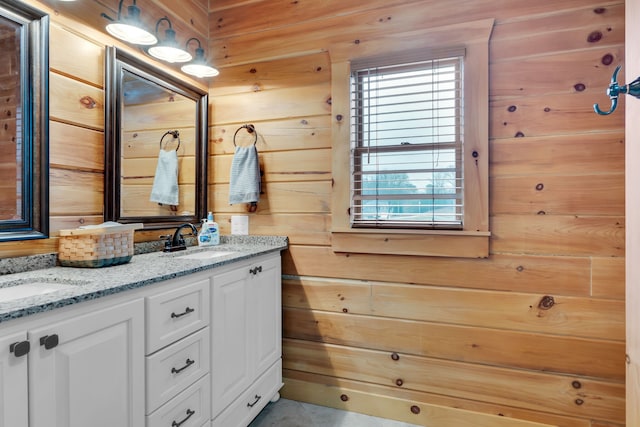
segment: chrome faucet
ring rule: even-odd
[[[172,252],[176,251],[185,250],[186,246],[181,230],[184,228],[191,227],[191,235],[196,236],[198,232],[195,226],[189,223],[185,223],[177,227],[177,228],[172,236],[171,235],[159,236],[162,238],[166,238],[164,247],[163,252]]]

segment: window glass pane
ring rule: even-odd
[[[357,82],[355,86],[356,114],[361,120],[358,124],[358,143],[379,146],[398,144],[408,137],[415,143],[453,142],[457,138],[456,125],[459,114],[459,85],[456,80],[459,73],[454,66],[447,66],[442,68],[399,72],[373,72],[369,70],[356,73]]]
[[[439,225],[460,228],[462,220],[462,142],[461,57],[400,66],[357,70],[352,74],[352,221],[353,225],[388,226],[430,227]]]

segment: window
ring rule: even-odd
[[[493,18],[435,28],[428,28],[375,38],[351,47],[337,46],[332,52],[332,214],[331,245],[335,252],[483,258],[489,256],[489,144],[488,137],[489,39],[493,26]]]
[[[464,217],[463,176],[463,124],[462,91],[464,50],[447,57],[408,61],[400,64],[387,65],[351,63],[351,196],[350,220],[352,227],[461,229]]]

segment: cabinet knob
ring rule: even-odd
[[[50,350],[55,347],[57,347],[59,341],[58,336],[58,334],[53,334],[51,335],[46,335],[42,337],[40,337],[40,345],[44,346],[45,350]]]
[[[59,344],[59,338],[57,334],[54,334],[50,335],[46,335],[40,338],[40,345],[45,347],[46,351],[47,350],[51,349],[55,347]]]
[[[254,275],[258,274],[258,273],[262,272],[262,266],[257,266],[255,267],[250,269],[249,272]]]
[[[173,427],[178,427],[180,426],[188,420],[191,416],[195,414],[195,411],[190,409],[187,409],[186,414],[187,414],[185,418],[180,421],[176,421],[174,420],[171,425]]]
[[[58,334],[54,334],[50,335],[46,335],[42,337],[40,337],[40,345],[44,346],[45,350],[50,350],[58,345],[59,340],[58,338]]]
[[[10,347],[10,351],[12,354],[13,352],[15,357],[21,357],[29,353],[30,349],[30,342],[28,341],[19,341],[21,342],[16,342],[11,344]]]

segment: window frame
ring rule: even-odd
[[[331,240],[333,252],[485,258],[489,255],[489,137],[488,133],[489,119],[489,41],[494,19],[477,21],[423,30],[418,38],[414,32],[407,36],[407,48],[413,50],[422,49],[426,55],[436,55],[444,49],[465,49],[464,66],[467,71],[463,79],[464,96],[464,151],[463,155],[465,211],[462,230],[420,229],[358,228],[351,227],[349,211],[351,199],[350,89],[351,61],[375,56],[393,57],[403,36],[388,42],[384,39],[372,40],[368,45],[358,44],[359,48],[341,49],[331,52],[332,70],[332,168],[333,175]]]
[[[350,213],[351,227],[373,229],[462,229],[464,207],[463,186],[463,161],[462,157],[463,141],[463,111],[464,49],[456,49],[437,52],[411,51],[399,58],[385,61],[386,57],[379,60],[366,60],[362,63],[351,62],[351,122],[352,126],[351,147],[351,208]],[[418,220],[414,221],[385,219],[365,219],[363,213],[366,208],[364,200],[386,201],[403,200],[400,195],[386,194],[368,194],[363,184],[365,176],[383,176],[386,170],[363,166],[364,158],[373,154],[374,159],[383,159],[387,155],[407,155],[412,152],[422,152],[427,155],[437,156],[440,152],[454,150],[455,167],[450,171],[455,173],[455,192],[446,194],[445,199],[453,201],[456,209],[454,221],[435,220]],[[363,125],[374,123],[374,130],[385,121],[376,115],[377,108],[385,108],[386,104],[377,102],[377,95],[371,96],[371,84],[376,91],[378,83],[385,81],[385,76],[401,73],[419,73],[423,76],[434,70],[453,67],[456,78],[453,81],[454,87],[448,90],[456,94],[451,99],[455,104],[448,109],[455,111],[454,122],[446,127],[454,129],[454,141],[433,143],[422,142],[423,136],[400,137],[407,142],[394,144],[370,145],[372,134]],[[443,197],[433,194],[416,192],[408,195],[408,199],[421,201],[432,201]],[[432,120],[438,122],[438,118],[430,118],[422,115],[417,119]],[[400,95],[407,96],[415,86],[406,86],[408,91]],[[434,137],[444,136],[436,127]],[[390,170],[391,174],[405,172],[400,170]],[[367,109],[366,105],[372,105],[373,111]],[[429,127],[421,127],[421,131],[427,131]],[[420,87],[424,88],[424,82],[419,82]],[[372,83],[365,80],[372,77]],[[366,164],[376,164],[375,160]],[[383,134],[388,131],[381,129]]]

